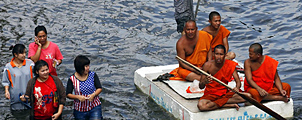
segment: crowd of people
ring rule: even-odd
[[[86,119],[95,119],[93,120],[103,119],[102,114],[101,102],[99,96],[102,91],[102,86],[97,74],[89,70],[90,61],[85,55],[78,55],[74,61],[74,67],[76,72],[69,77],[66,90],[61,81],[57,76],[56,67],[62,63],[63,57],[58,46],[54,43],[47,40],[47,29],[43,26],[37,26],[34,31],[35,33],[35,38],[34,42],[29,44],[28,59],[26,59],[26,47],[22,44],[17,44],[11,47],[13,57],[9,63],[7,63],[3,71],[2,84],[5,88],[5,97],[10,100],[10,106],[12,113],[24,112],[28,111],[30,119],[62,119],[62,113],[67,97],[74,100],[74,118],[79,120]],[[241,84],[236,69],[237,63],[232,61],[237,55],[233,52],[229,52],[228,36],[231,32],[221,25],[221,15],[214,11],[209,14],[209,25],[201,30],[198,30],[192,14],[188,15],[185,19],[177,19],[177,21],[184,24],[177,27],[178,32],[184,32],[176,44],[177,56],[200,68],[225,83],[230,83],[232,76],[236,83],[236,87],[232,89],[252,97],[260,102],[263,100],[278,100],[288,102],[289,100],[291,89],[289,84],[281,82],[277,69],[278,62],[272,58],[263,54],[262,46],[258,43],[252,44],[249,48],[249,57],[244,63],[244,71],[245,75],[244,88],[245,91],[240,90]],[[246,102],[243,98],[214,81],[209,76],[205,76],[189,66],[179,61],[179,67],[170,72],[175,76],[169,79],[174,79],[191,81],[198,80],[200,89],[206,88],[204,94],[200,99],[197,106],[200,111],[207,111],[217,109],[223,107],[234,107],[239,109],[237,103]],[[177,9],[179,13],[185,9]],[[14,116],[24,118],[26,114],[23,116]],[[185,4],[192,5],[189,2]]]
[[[73,115],[76,120],[90,119],[97,120],[103,120],[102,113],[101,102],[99,96],[102,90],[101,83],[96,73],[89,70],[90,61],[85,55],[79,55],[75,58],[74,63],[75,73],[68,79],[66,90],[62,82],[57,76],[56,67],[62,63],[63,57],[58,46],[54,43],[47,40],[47,29],[43,26],[37,26],[34,31],[35,33],[35,38],[34,42],[29,44],[28,59],[26,57],[26,47],[22,44],[17,44],[11,47],[13,58],[4,68],[2,80],[2,84],[5,88],[5,97],[10,100],[10,108],[12,113],[16,119],[29,119],[52,120],[57,120],[62,119],[62,114],[63,108],[66,102],[66,97],[74,100],[74,110]]]

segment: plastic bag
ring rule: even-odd
[[[199,87],[199,81],[198,80],[194,80],[192,84],[188,87],[186,91],[188,92],[186,93],[201,93],[205,91],[201,89]]]

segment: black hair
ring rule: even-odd
[[[215,46],[214,51],[215,54],[216,49],[223,49],[224,51],[224,55],[226,53],[226,49],[225,46],[224,46],[220,44],[220,45]]]
[[[209,15],[209,20],[211,21],[212,20],[214,16],[220,16],[220,14],[218,12],[214,11],[212,11]]]
[[[85,70],[85,65],[89,65],[90,64],[90,60],[85,56],[83,55],[79,55],[75,58],[74,63],[74,65],[76,72],[80,74],[80,75],[84,75],[83,74]]]
[[[253,48],[255,53],[259,53],[261,56],[263,53],[263,49],[261,45],[262,44],[257,43],[253,43],[252,46],[251,44],[249,48]]]
[[[47,31],[45,27],[44,26],[40,26],[40,25],[36,27],[34,33],[35,31],[35,36],[37,36],[40,31],[44,31],[47,36]]]
[[[15,56],[14,54],[18,54],[26,52],[25,51],[25,46],[22,44],[15,44],[17,45],[12,46],[14,45],[10,46],[9,50],[12,50],[12,54],[15,58]]]
[[[48,64],[46,64],[48,63],[43,60],[40,60],[36,62],[34,68],[34,73],[36,77],[40,77],[39,76],[37,73],[43,66],[47,66],[49,68]]]

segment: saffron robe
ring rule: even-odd
[[[212,40],[212,36],[206,32],[204,31],[199,31],[199,37],[197,43],[193,52],[191,55],[186,57],[185,60],[194,65],[198,67],[202,67],[203,65],[207,60],[208,53],[211,48],[210,47],[210,41]],[[170,74],[172,74],[176,77],[171,77],[170,80],[180,80],[185,81],[186,77],[192,72],[188,70],[181,67],[178,67],[170,72]]]
[[[275,74],[277,69],[278,63],[279,62],[270,57],[266,55],[264,61],[258,69],[254,71],[252,71],[252,78],[255,83],[260,87],[266,91],[269,93],[267,94],[276,95],[281,95],[279,90],[278,89],[274,84],[275,80]],[[250,86],[245,77],[244,86],[245,91],[251,94],[253,98],[259,102],[261,102],[263,98],[264,97],[260,96],[259,92],[251,86]],[[282,88],[287,92],[287,96],[290,97],[291,88],[289,84],[285,83],[282,82]]]
[[[214,51],[215,46],[220,45],[225,45],[223,43],[223,39],[229,36],[230,32],[229,30],[224,27],[225,26],[220,25],[220,26],[219,30],[217,34],[213,39],[211,42],[212,51]]]
[[[235,69],[238,64],[238,63],[235,62],[230,60],[225,60],[223,67],[214,75],[213,76],[219,80],[226,84],[232,80],[233,73]],[[224,95],[229,90],[224,86],[220,85],[218,82],[214,81],[212,82],[206,85],[206,86],[205,90],[204,95],[208,95],[210,94],[220,96]]]
[[[225,103],[226,104],[229,99],[230,98],[235,94],[234,92],[230,92],[226,87],[221,85],[217,82],[215,81],[210,82],[212,83],[206,84],[206,86],[205,91],[203,96],[200,99],[200,100],[205,99],[210,100],[215,103],[216,103],[218,107],[222,107]],[[213,76],[226,84],[232,80],[233,73],[238,63],[235,62],[230,60],[225,60],[223,67]]]
[[[276,69],[277,71],[278,62],[272,58],[266,55],[265,58],[265,59],[261,65],[257,70],[253,71],[252,72],[252,80],[260,87],[266,91],[270,91],[274,84]],[[245,77],[244,86],[245,91],[249,91],[248,90],[253,87],[251,86],[250,86]]]
[[[261,102],[263,98],[264,97],[260,96],[259,92],[255,89],[253,88],[251,88],[246,92],[250,93],[253,98],[259,102]],[[282,82],[282,89],[286,91],[288,97],[290,97],[291,90],[291,86],[287,83]],[[273,95],[281,95],[279,89],[274,85],[270,91],[268,91],[268,94]]]

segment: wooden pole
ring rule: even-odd
[[[200,2],[200,0],[198,0],[196,7],[195,13],[195,17],[194,17],[196,21],[197,19],[196,20],[198,9]]]
[[[206,72],[202,70],[188,62],[184,60],[178,56],[176,56],[176,60],[177,59],[187,65],[193,68],[199,72],[207,76],[209,76],[215,81],[222,85],[231,90],[242,97],[242,98],[246,100],[260,109],[272,116],[278,120],[287,120],[281,116],[277,113],[273,111],[269,108],[265,106],[259,102],[252,98],[246,95],[234,90],[229,86],[222,82],[216,78],[212,76]]]

